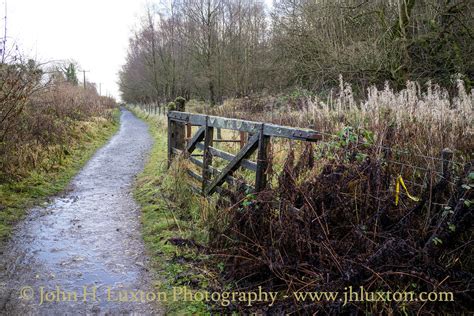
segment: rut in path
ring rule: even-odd
[[[115,302],[119,290],[131,291],[135,290],[152,291],[146,269],[147,261],[140,233],[140,212],[130,192],[136,174],[142,170],[145,159],[153,143],[146,124],[128,111],[122,110],[120,131],[102,148],[93,157],[72,181],[69,190],[62,196],[55,198],[48,207],[32,209],[24,221],[18,225],[0,261],[0,314],[15,315],[36,314],[45,315],[86,314],[128,314],[132,312],[142,315],[160,313],[157,303]],[[48,291],[56,291],[56,286],[62,291],[68,292],[65,299],[60,293],[60,302],[42,302],[41,287]],[[20,290],[26,286],[23,295],[32,298],[28,300],[20,298]],[[96,301],[92,293],[87,295],[84,303],[84,288],[89,293],[96,291]]]

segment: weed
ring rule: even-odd
[[[143,236],[153,263],[153,267],[162,275],[156,281],[157,288],[168,293],[168,297],[172,297],[173,288],[185,286],[194,291],[207,288],[209,283],[209,275],[205,276],[207,269],[202,264],[208,257],[203,251],[202,245],[207,243],[208,233],[204,228],[206,223],[213,212],[213,203],[192,193],[185,170],[185,161],[177,160],[167,170],[167,146],[166,125],[164,117],[146,114],[138,108],[132,108],[132,111],[149,124],[151,133],[155,141],[152,151],[144,170],[138,177],[133,194],[142,208],[142,214]],[[164,302],[167,312],[171,314],[201,314],[208,311],[208,307],[202,302],[168,301]]]

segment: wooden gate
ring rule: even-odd
[[[264,123],[182,112],[170,111],[168,115],[168,164],[170,165],[175,155],[185,155],[188,159],[202,170],[201,175],[188,169],[188,174],[201,183],[201,188],[197,190],[204,195],[210,195],[216,192],[222,193],[221,185],[225,182],[236,185],[237,181],[232,175],[240,167],[247,169],[255,173],[255,188],[247,184],[242,184],[250,191],[258,192],[264,189],[267,184],[266,170],[269,162],[267,158],[268,148],[271,137],[278,137],[296,140],[314,142],[321,139],[321,135],[317,131],[300,129]],[[214,129],[219,129],[239,131],[240,140],[230,140],[214,139]],[[240,142],[240,151],[235,155],[213,147],[214,142]],[[212,166],[213,156],[229,161],[227,165],[221,170]],[[256,162],[248,159],[257,150]],[[192,126],[198,126],[197,131],[192,135]],[[203,154],[193,154],[196,149],[201,150]],[[202,155],[202,160],[198,159]]]

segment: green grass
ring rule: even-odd
[[[134,195],[141,207],[143,237],[150,257],[152,261],[152,266],[156,273],[155,286],[158,291],[167,293],[168,298],[172,297],[173,288],[185,286],[194,291],[203,290],[207,287],[210,277],[206,268],[196,268],[198,262],[203,263],[208,256],[199,253],[194,249],[181,246],[176,246],[169,242],[169,238],[181,238],[201,243],[205,243],[208,238],[202,223],[206,215],[202,212],[208,208],[203,205],[203,199],[192,194],[187,184],[189,178],[185,177],[179,165],[174,163],[170,170],[167,169],[167,142],[166,125],[164,117],[148,115],[137,108],[131,108],[133,112],[148,123],[150,132],[155,141],[153,148],[143,172],[138,176],[134,191]],[[208,313],[207,306],[202,302],[188,302],[168,299],[166,302],[162,302],[167,313],[175,315]],[[173,195],[180,198],[173,200]]]
[[[65,189],[74,175],[76,174],[95,152],[99,148],[118,130],[120,110],[114,109],[114,121],[100,122],[92,122],[86,136],[80,138],[84,141],[74,148],[71,148],[69,156],[53,172],[40,171],[34,170],[25,178],[19,181],[4,184],[0,184],[0,246],[4,245],[11,233],[12,229],[16,223],[24,217],[26,210],[36,205],[46,204],[48,197],[57,194]]]

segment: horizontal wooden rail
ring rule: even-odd
[[[245,188],[248,193],[252,192],[256,189],[250,185],[249,185],[242,180],[238,179],[235,178],[229,175],[228,174],[225,181],[229,184],[236,187],[240,187],[240,186]],[[203,161],[200,160],[192,157],[188,159],[194,164],[197,166],[202,168],[204,165]],[[218,169],[211,166],[209,166],[211,173],[215,176],[221,175],[222,171]]]
[[[201,167],[201,169],[204,165],[203,161],[200,160],[191,156],[189,159],[190,161],[199,167]]]
[[[199,191],[206,196],[214,193],[227,194],[232,192],[220,186],[225,182],[246,192],[258,192],[264,190],[267,185],[268,154],[271,136],[311,142],[321,139],[321,134],[316,131],[243,120],[173,111],[168,113],[168,146],[169,164],[173,156],[182,155],[195,165],[203,170],[201,175],[190,169],[186,171],[191,177],[201,183],[201,191],[194,187],[193,191]],[[232,175],[240,167],[247,169],[255,173],[255,188]],[[221,139],[214,139],[214,129],[225,129],[239,131],[239,140]],[[240,151],[235,155],[214,147],[213,142],[219,143],[224,142],[240,143]],[[221,170],[212,166],[213,156],[230,162]],[[255,162],[248,158],[257,151],[257,161]],[[199,126],[198,130],[192,135],[192,126]],[[196,148],[203,153],[195,153]],[[195,157],[203,157],[201,160]]]
[[[235,155],[222,151],[216,148],[210,146],[209,149],[211,156],[215,156],[228,161],[232,161],[235,157]],[[247,169],[255,172],[257,168],[257,164],[255,162],[245,159],[241,161],[241,166]],[[196,147],[197,148],[201,150],[204,150],[204,145],[202,144],[197,144]]]
[[[206,119],[208,119],[208,126],[210,127],[233,130],[251,133],[251,134],[258,133],[262,124],[261,122],[257,122],[244,120],[218,117],[199,114],[195,114],[184,112],[170,111],[168,117],[176,121],[197,126],[204,126],[206,123]],[[317,141],[322,138],[321,134],[315,131],[295,128],[265,123],[263,132],[265,136],[289,138],[290,139],[309,141]]]
[[[223,170],[221,174],[211,182],[205,191],[205,195],[209,195],[215,192],[215,188],[224,182],[227,175],[231,175],[241,164],[244,159],[248,158],[248,156],[252,154],[257,147],[258,143],[259,135],[257,134],[252,137],[249,141],[242,149],[230,162]]]
[[[203,180],[202,176],[199,175],[192,171],[193,170],[188,169],[186,170],[189,175],[193,178],[200,182],[204,181]]]
[[[226,142],[239,143],[242,141],[240,140],[235,140],[231,139],[233,140],[221,139],[214,139],[213,142]]]

